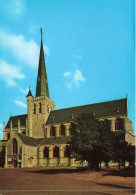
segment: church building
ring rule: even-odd
[[[132,128],[132,122],[128,118],[128,97],[121,99],[110,101],[67,108],[55,110],[55,103],[50,99],[49,92],[47,76],[45,60],[42,37],[41,36],[41,41],[38,72],[37,78],[36,93],[35,97],[33,96],[30,87],[27,96],[27,114],[20,115],[14,116],[10,116],[8,123],[3,125],[3,140],[0,141],[0,166],[9,167],[20,167],[51,166],[57,166],[61,165],[70,166],[74,166],[78,163],[71,157],[69,144],[68,143],[70,139],[70,130],[71,122],[82,113],[86,113],[93,114],[97,119],[102,120],[109,120],[111,129],[111,131],[125,131],[124,138],[126,141],[134,145],[134,136]]]

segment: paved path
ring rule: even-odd
[[[103,170],[99,172],[94,172],[90,173],[86,172],[80,172],[79,170],[71,168],[54,168],[50,169],[42,168],[25,168],[21,169],[18,168],[14,169],[0,169],[0,195],[9,194],[13,194],[18,195],[16,194],[25,195],[29,194],[34,194],[65,195],[89,195],[87,194],[96,195],[101,195],[108,194],[106,195],[115,194],[119,195],[121,194],[125,195],[126,194],[134,194],[135,180],[134,171],[124,171],[116,169]]]

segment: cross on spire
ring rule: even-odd
[[[41,39],[42,41],[42,36],[43,32],[42,31],[42,27],[40,28],[41,34]]]

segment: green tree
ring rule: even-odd
[[[103,161],[108,162],[111,158],[111,137],[110,124],[108,120],[103,121],[99,121],[92,115],[83,113],[82,115],[81,113],[81,117],[77,117],[73,123],[72,122],[70,130],[71,134],[71,139],[70,143],[71,149],[75,158],[88,161],[88,164],[89,170],[93,170],[98,171],[100,167],[101,162]]]
[[[127,160],[129,163],[129,165],[134,167],[135,165],[135,146],[133,146],[130,144],[128,144],[127,151]]]
[[[118,164],[118,165],[120,169],[122,164],[123,165],[125,169],[125,164],[127,160],[131,166],[134,162],[135,158],[135,147],[130,144],[129,143],[125,141],[125,131],[121,131],[123,132],[114,132],[112,139],[113,147],[112,152],[113,150],[112,160],[119,163]]]

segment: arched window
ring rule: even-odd
[[[69,146],[67,144],[64,151],[64,157],[70,158],[71,152],[71,150]]]
[[[21,160],[22,156],[22,147],[20,147],[19,152],[19,157]]]
[[[44,158],[49,158],[49,148],[47,147],[45,147],[43,151],[43,154]]]
[[[57,146],[55,146],[53,152],[53,157],[59,158],[59,147]]]
[[[10,138],[10,133],[7,133],[7,140],[11,139]]]
[[[66,136],[65,135],[65,126],[62,124],[60,127],[60,135]]]
[[[104,122],[106,126],[107,131],[108,130],[111,130],[111,124],[110,120],[106,119],[105,118]]]
[[[33,114],[36,114],[36,104],[34,104],[33,107]]]
[[[13,154],[17,154],[17,140],[14,138],[12,142],[13,150]]]
[[[55,136],[56,135],[55,131],[55,127],[53,126],[51,126],[50,132],[50,136]]]
[[[42,113],[42,105],[40,101],[39,106],[39,113]]]
[[[115,123],[115,130],[123,130],[124,128],[123,123],[123,119],[119,118],[116,118]]]
[[[71,135],[73,129],[75,128],[76,124],[73,122],[71,122],[69,128],[69,135]]]

